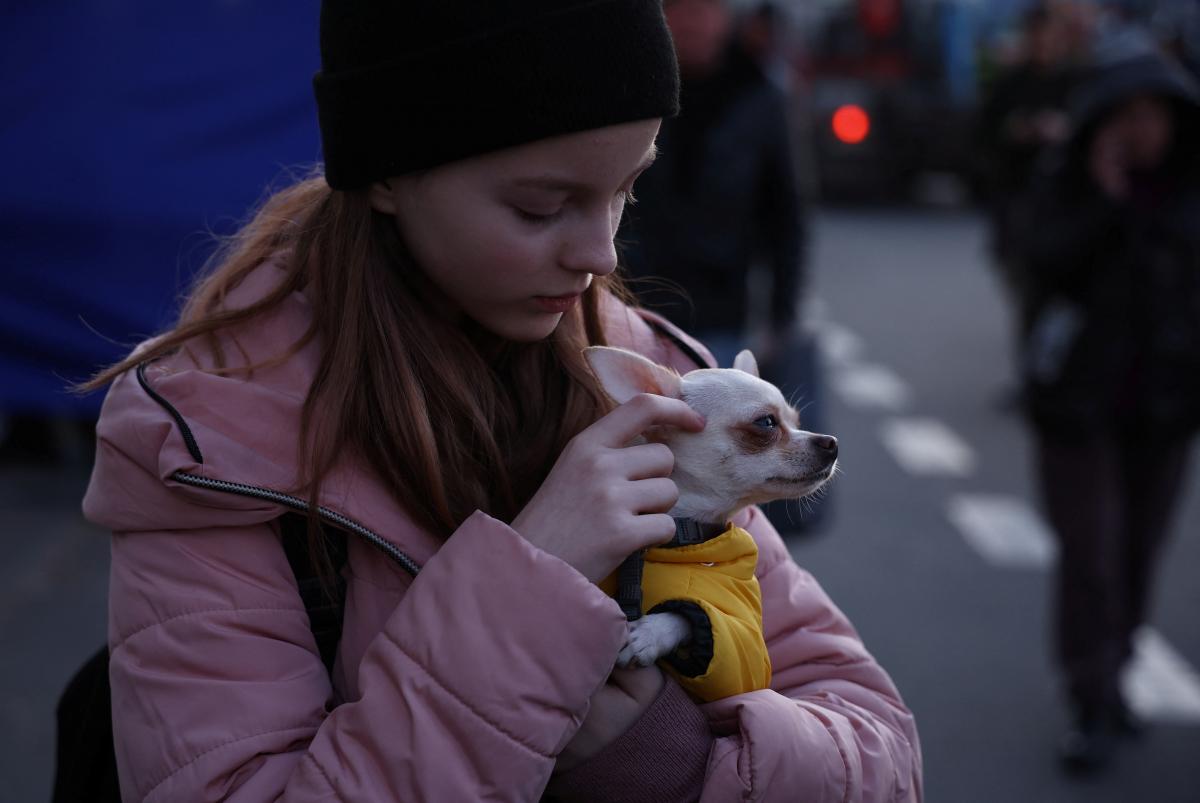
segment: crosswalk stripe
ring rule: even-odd
[[[1123,679],[1123,688],[1132,708],[1143,718],[1178,724],[1200,725],[1200,674],[1177,652],[1170,645],[1164,637],[1152,628],[1143,627],[1134,635],[1135,652],[1130,666]]]
[[[1043,569],[1052,565],[1058,553],[1055,539],[1040,515],[1022,498],[992,494],[961,494],[950,497],[945,513],[970,546],[993,565],[1008,568]],[[1135,634],[1134,655],[1121,682],[1132,708],[1144,719],[1177,724],[1200,725],[1200,674],[1155,630],[1145,626]],[[859,363],[864,348],[862,339],[846,328],[825,320],[821,326],[819,343],[823,355],[834,370],[832,380],[836,391],[848,405],[896,412],[908,404],[911,394],[904,381],[885,367]],[[976,460],[971,447],[942,422],[929,418],[891,418],[881,424],[880,439],[903,469],[913,474],[967,476],[974,471]]]
[[[943,423],[935,419],[925,418],[892,418],[883,422],[880,431],[881,440],[903,469],[913,474],[928,475],[968,476],[974,471],[976,463],[974,452],[962,439]]]
[[[1055,558],[1057,549],[1052,533],[1039,514],[1021,498],[1001,495],[961,494],[950,497],[947,505],[947,517],[959,530],[966,541],[981,555],[992,564],[1008,568],[1041,569],[1050,565]]]
[[[961,494],[950,498],[947,507],[947,515],[969,544],[990,563],[1002,568],[1039,569],[1050,567],[1056,558],[1057,548],[1052,534],[1040,515],[1023,500],[1012,496],[976,494]],[[1145,626],[1135,636],[1135,654],[1122,682],[1131,705],[1142,718],[1181,724],[1200,724],[1200,676],[1188,663],[1157,631]]]
[[[823,322],[819,328],[818,343],[824,358],[831,365],[846,365],[857,361],[865,348],[862,339],[852,331],[844,326],[833,322]]]
[[[911,397],[908,386],[892,371],[882,366],[865,364],[851,364],[835,370],[831,378],[835,390],[846,403],[852,406],[862,408],[881,409],[893,412],[899,412],[905,408]]]

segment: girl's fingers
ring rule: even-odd
[[[631,512],[639,515],[669,512],[678,500],[679,494],[676,484],[668,478],[658,477],[636,481],[630,484],[628,492]]]
[[[633,516],[627,527],[627,532],[633,545],[630,553],[636,550],[660,545],[671,540],[675,534],[675,524],[674,519],[665,513],[656,513]]]
[[[695,432],[704,429],[705,419],[694,411],[684,401],[651,394],[640,394],[611,411],[586,430],[600,445],[620,449],[652,426],[672,426]]]
[[[641,480],[651,478],[669,476],[674,467],[674,456],[668,447],[663,444],[655,443],[650,443],[627,447],[619,452],[627,472],[627,477],[631,480]]]

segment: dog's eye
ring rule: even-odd
[[[772,429],[776,427],[778,422],[774,415],[766,415],[754,421],[754,424],[765,429]]]

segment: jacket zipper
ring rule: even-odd
[[[302,498],[265,488],[204,477],[176,470],[170,477],[183,484],[269,501],[306,514],[310,511],[310,505]],[[368,528],[325,506],[318,506],[317,513],[322,520],[358,536],[387,555],[415,578],[421,568],[411,557]]]
[[[204,477],[176,470],[171,476],[176,481],[198,487],[269,501],[306,514],[310,512],[310,505],[301,498],[265,488]],[[421,567],[406,554],[366,527],[324,506],[318,506],[317,515],[325,521],[362,538],[390,557],[414,578]],[[189,454],[198,463],[203,464],[204,460],[198,444],[186,421],[178,410],[152,388],[145,374],[148,363],[142,362],[136,368],[136,377],[143,390],[170,414],[178,426]]]

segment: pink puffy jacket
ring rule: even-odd
[[[296,435],[300,410],[317,361],[317,343],[282,364],[255,372],[252,381],[205,372],[184,355],[167,358],[118,378],[103,405],[95,470],[83,505],[87,518],[113,532],[109,627],[115,743],[125,801],[534,801],[543,794],[560,752],[583,720],[591,694],[606,680],[623,639],[626,624],[615,602],[566,564],[532,546],[502,522],[477,511],[444,542],[417,528],[371,473],[347,459],[323,486],[322,515],[350,530],[344,629],[332,678],[320,660],[275,524],[296,481]],[[702,800],[909,801],[921,799],[920,754],[913,720],[886,674],[865,650],[851,625],[808,574],[796,566],[765,517],[751,508],[740,522],[757,540],[765,635],[774,671],[772,688],[690,708],[704,733],[697,793]],[[298,293],[238,339],[254,362],[274,355],[306,329],[310,310]],[[642,318],[614,302],[608,318],[609,340],[685,371],[693,367],[676,347],[655,335]],[[261,295],[280,278],[269,262],[239,287],[229,302],[238,307]],[[405,555],[421,567],[414,579],[399,563]],[[590,794],[606,800],[603,778]]]

